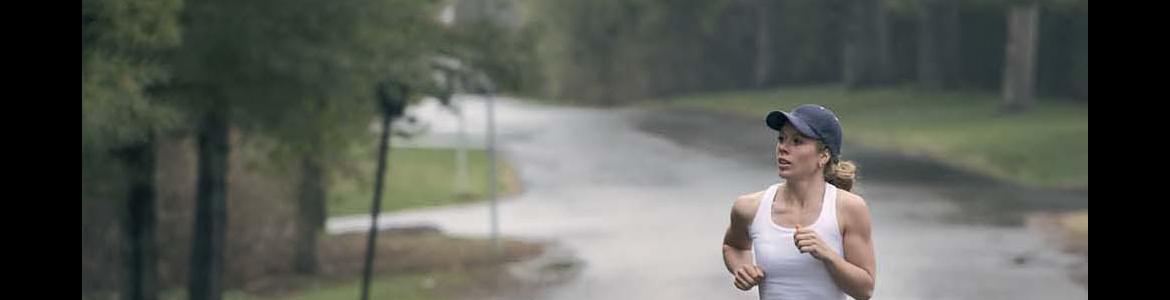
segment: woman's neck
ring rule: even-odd
[[[807,179],[788,179],[785,183],[785,194],[782,198],[784,201],[802,206],[809,204],[814,204],[823,197],[823,192],[825,188],[826,182],[821,178],[812,177]]]

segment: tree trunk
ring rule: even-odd
[[[1001,109],[1005,111],[1017,111],[1029,109],[1032,105],[1035,86],[1036,45],[1038,37],[1039,11],[1037,3],[1027,3],[1010,6],[1007,20],[1008,38],[1005,49],[1005,60],[1002,87],[1003,102]]]
[[[850,20],[845,26],[843,49],[844,54],[842,75],[844,84],[849,88],[855,88],[888,82],[888,47],[885,11],[880,0],[850,1],[846,9]]]
[[[156,270],[156,259],[155,230],[156,226],[154,173],[156,157],[153,134],[144,141],[123,150],[120,154],[128,172],[129,196],[123,221],[124,239],[123,259],[125,276],[122,298],[130,300],[157,299]]]
[[[918,33],[919,44],[917,66],[918,81],[922,87],[929,89],[941,89],[953,87],[958,82],[959,66],[958,62],[959,56],[958,4],[956,0],[922,0],[919,7],[920,11],[919,34]]]
[[[197,195],[188,287],[189,299],[195,300],[212,299],[217,300],[221,298],[222,290],[222,274],[225,243],[227,209],[226,202],[229,145],[228,140],[228,116],[224,110],[214,110],[207,113],[201,123],[199,130]]]
[[[778,6],[777,1],[771,0],[756,0],[754,4],[757,18],[755,34],[755,52],[753,86],[756,88],[763,88],[772,83],[773,72],[773,58],[776,54],[773,45],[773,39],[771,36],[771,28],[774,24],[771,20],[772,8]]]
[[[317,272],[317,261],[316,240],[320,229],[324,227],[325,215],[325,185],[320,152],[311,151],[302,155],[302,173],[301,192],[298,198],[297,238],[296,246],[294,250],[294,268],[298,273],[307,274],[313,274]]]
[[[873,73],[875,83],[882,84],[893,82],[893,73],[891,61],[890,44],[889,37],[890,25],[888,21],[888,12],[885,7],[882,0],[873,0],[871,6],[873,18],[871,25],[875,39],[873,53],[875,55],[873,68],[876,68]]]

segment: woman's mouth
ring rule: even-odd
[[[782,166],[790,166],[792,163],[790,161],[783,159],[777,159],[777,163]]]

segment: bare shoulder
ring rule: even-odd
[[[864,211],[868,211],[868,206],[865,200],[860,196],[854,193],[847,191],[838,189],[838,208],[846,210],[846,211],[855,212],[858,210]]]
[[[870,216],[868,204],[864,198],[854,193],[843,190],[838,190],[837,207],[839,211],[838,215],[844,217],[841,221],[845,226],[860,225],[868,227],[870,222]]]
[[[759,191],[757,192],[738,196],[733,204],[732,211],[733,216],[743,220],[749,220],[753,219],[761,200],[764,195],[765,191]]]

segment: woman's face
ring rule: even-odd
[[[803,178],[811,176],[821,176],[824,164],[829,161],[829,154],[821,149],[815,139],[802,135],[787,123],[780,129],[776,147],[776,160],[779,176],[786,179]]]

